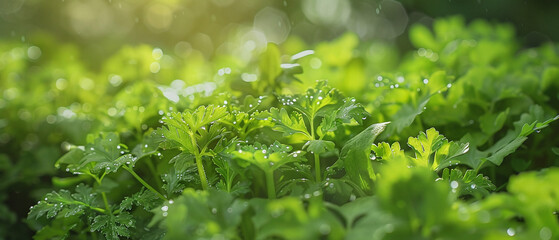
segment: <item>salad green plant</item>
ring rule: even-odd
[[[0,107],[5,114],[0,117],[2,152],[0,156],[2,202],[24,177],[24,185],[37,184],[41,178],[53,180],[25,194],[38,201],[30,206],[25,224],[34,231],[33,239],[496,239],[556,239],[559,235],[558,203],[559,142],[554,135],[559,109],[559,51],[554,43],[526,49],[520,47],[510,26],[477,21],[467,24],[459,16],[435,21],[432,30],[422,25],[412,26],[409,36],[416,49],[398,54],[394,45],[381,42],[361,42],[350,33],[332,41],[309,47],[294,36],[281,46],[272,43],[245,62],[232,56],[217,56],[211,61],[195,55],[188,61],[170,61],[172,66],[155,73],[149,69],[150,63],[173,57],[149,46],[126,47],[108,60],[97,76],[77,61],[64,65],[59,63],[66,52],[80,52],[71,46],[60,46],[61,56],[45,54],[40,65],[17,54],[25,48],[17,43],[1,43],[2,51],[10,50],[10,64],[0,68],[2,92],[9,101],[1,100]],[[8,227],[17,224],[16,214],[3,203],[0,207],[0,237],[11,238]],[[23,93],[30,90],[44,98],[26,100]],[[32,88],[20,83],[22,76],[34,81]],[[56,76],[56,82],[45,84],[41,76]],[[54,46],[53,40],[45,39],[41,46]],[[4,150],[16,146],[19,152]],[[39,139],[36,130],[47,137]],[[63,69],[43,67],[47,65],[58,66]],[[52,105],[41,104],[47,99]]]

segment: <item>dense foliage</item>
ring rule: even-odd
[[[70,45],[60,45],[46,36],[32,47],[16,42],[0,43],[0,56],[3,96],[0,119],[2,151],[0,162],[2,202],[11,194],[34,197],[39,202],[18,204],[30,209],[26,224],[36,232],[34,239],[495,239],[555,239],[559,234],[559,187],[559,141],[554,135],[559,108],[559,51],[554,43],[524,50],[516,40],[512,26],[476,21],[466,25],[460,17],[437,20],[432,29],[417,24],[408,31],[415,50],[400,54],[392,44],[381,42],[360,42],[353,33],[312,47],[293,36],[280,46],[271,43],[253,58],[219,54],[211,62],[193,52],[186,60],[150,46],[124,47],[95,72],[80,62],[79,50]],[[0,237],[14,238],[22,226],[9,204],[0,205]],[[52,184],[40,181],[52,177]]]

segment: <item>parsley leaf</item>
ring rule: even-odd
[[[371,192],[373,185],[373,183],[376,179],[376,174],[370,160],[371,146],[376,138],[386,127],[390,123],[386,122],[387,123],[381,123],[373,124],[351,139],[345,144],[341,151],[339,161],[342,161],[347,174],[353,182],[354,182],[366,192]]]
[[[117,215],[99,215],[94,218],[91,225],[91,231],[99,231],[109,240],[118,240],[122,237],[130,237],[130,228],[134,227],[135,221],[133,216],[126,212],[122,212]]]

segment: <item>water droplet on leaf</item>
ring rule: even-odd
[[[457,181],[452,181],[450,184],[451,188],[455,189],[458,188],[459,184]]]

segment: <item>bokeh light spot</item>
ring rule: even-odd
[[[30,59],[35,60],[36,60],[41,57],[42,53],[41,49],[39,47],[35,46],[30,46],[27,51],[27,55]]]
[[[291,30],[291,26],[287,15],[283,12],[271,7],[266,7],[257,13],[254,18],[254,29],[263,33],[266,37],[267,41],[271,42],[280,43],[284,42],[289,34]]]
[[[150,66],[150,71],[153,73],[157,73],[159,72],[161,67],[159,63],[157,62],[152,62]]]
[[[349,0],[306,0],[302,2],[302,10],[305,15],[312,23],[324,25],[339,26],[345,24],[349,18],[351,13],[351,6]]]
[[[148,28],[154,32],[162,32],[168,30],[173,20],[173,13],[172,9],[168,6],[163,4],[158,3],[154,3],[146,7],[144,15],[145,24]]]

